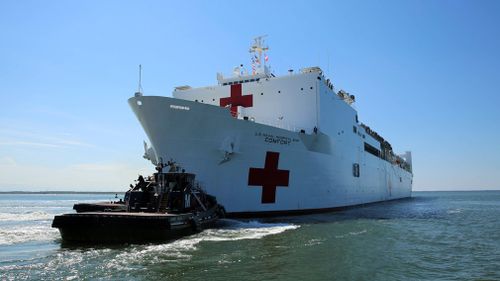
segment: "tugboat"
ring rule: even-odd
[[[51,226],[59,229],[62,239],[66,242],[101,243],[128,243],[157,242],[169,240],[192,234],[214,226],[217,220],[225,214],[224,208],[218,204],[216,198],[204,192],[195,179],[195,174],[187,173],[171,160],[167,164],[159,163],[156,168],[157,172],[147,177],[139,176],[137,183],[126,192],[123,201],[108,203],[82,204],[75,204],[74,208],[78,213],[64,214],[55,217]],[[170,166],[169,172],[163,173],[163,167]]]

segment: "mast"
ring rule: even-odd
[[[142,90],[143,92],[142,85],[142,66],[140,63],[139,68],[139,76],[138,89],[136,93],[135,92],[135,96],[141,96],[143,95]]]
[[[266,67],[267,55],[264,59],[264,63],[262,63],[263,61],[262,54],[269,50],[269,48],[266,44],[265,46],[265,42],[264,38],[268,36],[266,35],[262,35],[257,37],[256,38],[255,36],[253,45],[250,47],[249,52],[251,53],[255,53],[255,60],[253,64],[256,65],[255,69],[252,74],[267,73],[267,65]]]

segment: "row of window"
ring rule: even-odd
[[[261,97],[264,93],[262,92],[260,93]],[[195,102],[199,102],[198,98],[197,100],[196,98]],[[278,89],[278,93],[281,93],[280,89],[279,91]],[[202,104],[204,101],[205,100],[201,100]],[[213,99],[211,100],[215,102],[215,99]],[[313,87],[310,87],[310,89],[313,89]],[[226,83],[224,84],[222,85],[224,85],[228,84]],[[303,90],[303,88],[300,89]],[[231,83],[233,82],[228,82]],[[229,85],[231,85],[230,83]]]
[[[359,179],[360,175],[360,167],[358,163],[354,163],[353,166],[353,170],[352,168],[353,174],[354,177],[358,177]],[[399,177],[399,181],[402,182],[402,177]]]
[[[224,83],[221,85],[225,86],[228,85],[239,84],[258,81],[261,79],[259,78],[255,78],[257,79],[253,79],[243,80],[237,81]]]

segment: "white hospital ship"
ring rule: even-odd
[[[249,72],[241,66],[235,68],[232,78],[217,74],[218,85],[198,88],[187,86],[176,87],[171,97],[145,96],[140,90],[128,101],[149,139],[151,146],[145,145],[145,158],[156,164],[173,160],[190,172],[195,173],[202,186],[207,192],[216,196],[220,204],[224,206],[228,215],[239,216],[290,214],[332,210],[337,208],[374,202],[410,197],[412,190],[412,175],[411,152],[396,156],[389,142],[358,120],[357,112],[352,106],[356,98],[343,90],[337,91],[319,67],[304,68],[298,73],[290,72],[282,76],[275,76],[270,70],[263,37],[257,37],[250,49],[252,57],[252,68]]]

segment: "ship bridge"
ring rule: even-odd
[[[340,102],[350,110],[350,115],[355,116],[355,112],[350,105],[354,102],[355,98],[344,91],[336,92],[329,79],[325,79],[323,72],[319,67],[310,67],[302,69],[296,73],[289,69],[288,75],[276,76],[272,73],[271,68],[268,64],[269,60],[268,52],[270,48],[264,43],[265,36],[254,38],[254,42],[249,51],[251,56],[251,66],[248,70],[241,64],[233,68],[232,75],[227,77],[217,72],[218,85],[196,88],[188,86],[179,86],[174,89],[173,97],[228,108],[233,117],[297,132],[311,133],[321,129],[320,99],[333,99]]]

